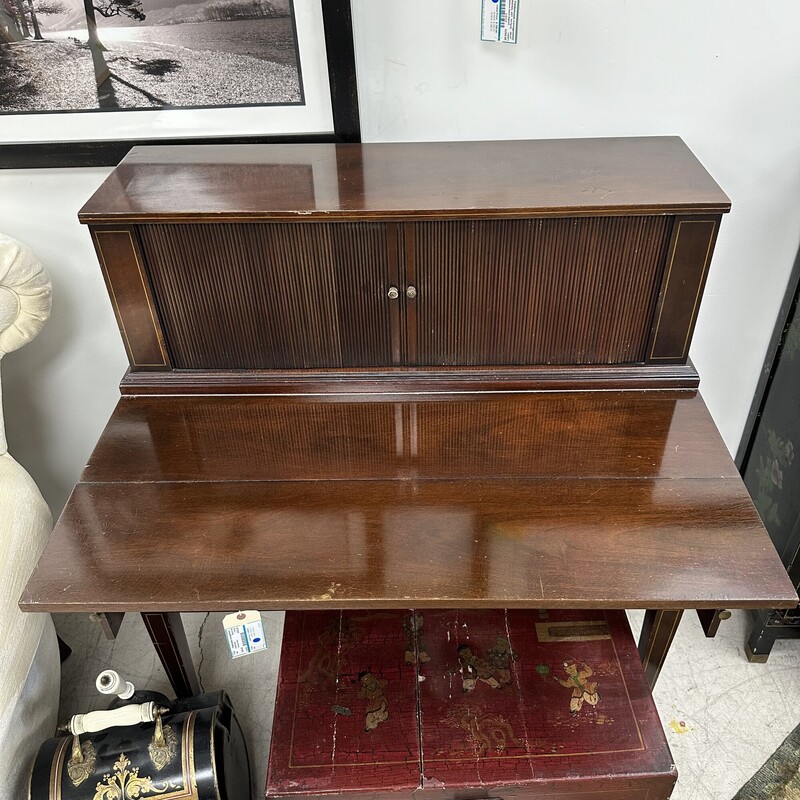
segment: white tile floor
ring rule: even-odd
[[[672,800],[729,800],[800,721],[800,640],[777,642],[767,665],[749,664],[744,655],[744,641],[750,618],[743,612],[734,612],[731,619],[722,623],[717,638],[706,640],[694,612],[685,613],[654,695],[680,775]],[[232,697],[246,735],[253,767],[253,799],[262,795],[267,760],[283,619],[282,613],[263,614],[270,650],[234,661],[229,658],[222,633],[221,614],[185,614],[184,621],[203,684],[209,688],[226,688]],[[106,641],[99,627],[83,615],[58,615],[55,622],[61,635],[75,650],[63,667],[61,717],[105,706],[107,699],[94,691],[94,677],[103,669],[114,668],[139,687],[168,692],[169,688],[138,615],[128,614],[116,641]],[[641,623],[641,611],[629,614],[635,630]],[[675,733],[671,723],[684,723],[685,732]]]

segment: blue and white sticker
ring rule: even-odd
[[[235,659],[258,651],[267,649],[267,644],[260,612],[256,611],[241,611],[223,617],[223,626],[231,657]]]
[[[486,41],[492,41],[504,43],[517,43],[517,26],[519,7],[519,0],[482,0],[481,13],[482,17],[481,28],[481,40]]]

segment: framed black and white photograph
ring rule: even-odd
[[[222,141],[357,140],[358,120],[349,2],[345,0],[0,0],[0,158],[5,166],[58,166],[117,162],[134,143],[180,141]],[[41,163],[30,163],[38,153]]]

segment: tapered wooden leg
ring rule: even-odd
[[[141,613],[142,618],[170,683],[177,698],[201,694],[201,686],[193,663],[180,613]]]
[[[707,638],[712,638],[716,636],[721,621],[730,618],[731,614],[730,611],[721,609],[713,610],[704,610],[698,609],[696,613]]]
[[[683,609],[670,609],[668,610],[647,610],[642,628],[638,647],[647,680],[651,689],[655,686],[683,613]]]

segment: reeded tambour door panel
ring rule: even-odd
[[[391,335],[389,313],[386,225],[378,223],[223,223],[215,224],[143,225],[137,228],[175,369],[302,369],[391,364]]]
[[[406,300],[410,364],[443,366],[623,364],[643,362],[671,218],[665,216],[476,221],[419,222],[408,225],[406,239],[406,279],[417,291],[416,297]]]

